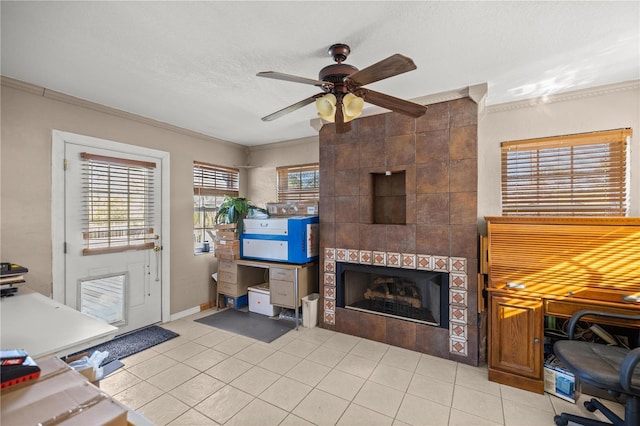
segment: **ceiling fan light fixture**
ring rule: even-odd
[[[412,102],[397,98],[367,89],[361,89],[364,85],[372,83],[417,69],[414,62],[409,58],[400,54],[395,54],[361,70],[344,62],[351,51],[348,45],[340,43],[330,46],[329,52],[336,63],[325,67],[321,69],[317,80],[271,71],[260,72],[256,76],[265,77],[311,85],[321,88],[323,92],[311,96],[262,118],[263,121],[270,121],[315,102],[318,116],[324,121],[332,123],[337,121],[336,132],[343,133],[349,131],[351,127],[345,124],[360,116],[364,105],[364,99],[353,93],[357,93],[365,96],[367,102],[386,109],[416,118],[426,113],[426,107]]]
[[[364,102],[363,98],[357,96],[351,93],[349,93],[344,96],[343,101],[343,107],[344,121],[348,122],[356,118],[361,115],[364,106]]]
[[[333,93],[329,93],[315,100],[317,112],[319,117],[326,121],[330,122],[334,122],[335,118],[336,105],[337,101],[336,97]]]

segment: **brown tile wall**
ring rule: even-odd
[[[361,118],[351,122],[351,132],[336,135],[334,125],[324,125],[320,131],[320,240],[321,266],[325,247],[426,254],[466,258],[469,283],[468,334],[468,358],[460,361],[476,365],[478,344],[476,301],[478,253],[477,207],[477,106],[469,97],[430,105],[425,115],[416,119],[396,113],[389,113]],[[344,332],[448,358],[456,358],[449,351],[448,330],[339,308],[335,312],[335,329]],[[388,171],[405,171],[405,201],[406,225],[390,225],[374,224],[372,174]],[[324,295],[321,283],[320,295]]]

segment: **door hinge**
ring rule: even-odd
[[[63,170],[65,170],[66,172],[67,168],[67,159],[65,159],[67,158],[63,159]]]
[[[63,244],[63,253],[66,254],[67,252],[67,244],[65,241]]]

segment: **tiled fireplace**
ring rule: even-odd
[[[320,130],[320,171],[322,184],[320,189],[321,303],[319,307],[322,327],[473,365],[478,363],[477,274],[478,257],[477,202],[477,130],[478,104],[467,96],[430,104],[425,116],[415,119],[392,112],[353,120],[351,132],[336,135],[333,125],[324,125]],[[439,285],[438,304],[428,308],[439,315],[437,319],[405,318],[392,312],[377,312],[344,303],[337,287],[338,271],[345,264],[375,266],[387,269],[383,276],[413,276],[392,271],[408,271],[442,273],[447,282]],[[385,300],[381,294],[391,292],[384,286],[365,290],[369,299]],[[416,292],[411,280],[402,294],[402,300],[419,308],[424,304],[406,295],[406,291]]]
[[[448,308],[449,304],[448,288],[449,284],[449,273],[429,270],[421,268],[398,268],[370,264],[343,262],[336,262],[336,307],[345,308],[425,324],[444,328],[448,328],[449,320]]]

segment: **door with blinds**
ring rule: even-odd
[[[161,252],[160,224],[161,220],[161,169],[158,158],[149,157],[65,143],[65,304],[118,327],[120,334],[162,321]]]

